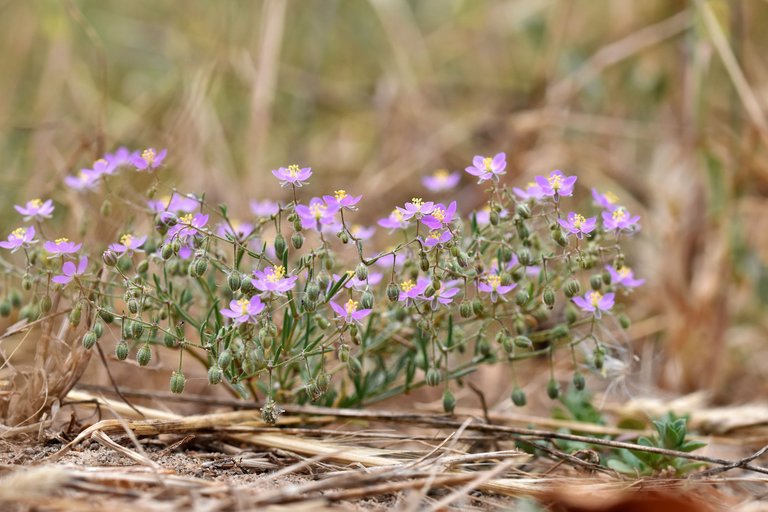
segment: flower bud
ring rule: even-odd
[[[460,303],[459,309],[460,315],[463,318],[467,319],[471,317],[473,313],[472,303],[469,300],[465,299]]]
[[[337,354],[338,360],[344,363],[348,362],[350,357],[348,356],[350,355],[349,346],[345,344],[341,344],[338,349]]]
[[[219,355],[217,361],[218,366],[222,368],[228,368],[232,361],[232,356],[230,350],[223,350]]]
[[[312,301],[316,301],[319,297],[320,292],[320,288],[315,281],[311,281],[307,283],[305,291],[308,299]]]
[[[282,259],[284,254],[287,249],[287,245],[285,239],[281,233],[277,233],[275,237],[274,244],[274,248],[278,259]]]
[[[363,293],[361,297],[360,304],[362,309],[372,309],[374,304],[374,295],[370,290],[366,289]]]
[[[80,303],[76,303],[72,309],[69,316],[69,320],[70,324],[74,327],[78,326],[81,320],[82,307]]]
[[[132,298],[127,301],[128,308],[131,314],[137,314],[139,309],[139,302],[136,298]]]
[[[315,316],[315,320],[319,327],[324,330],[328,328],[330,326],[330,322],[324,316],[318,315],[319,316]]]
[[[185,377],[183,371],[179,370],[173,372],[170,380],[170,389],[172,393],[176,394],[180,394],[184,391],[185,383]]]
[[[303,227],[301,224],[301,222],[298,218],[297,220],[293,222],[293,225],[294,231],[298,232],[302,231]]]
[[[93,347],[97,341],[98,337],[94,331],[88,330],[83,336],[82,340],[82,344],[85,349],[89,349]]]
[[[469,265],[469,257],[465,252],[461,251],[458,256],[457,258],[457,262],[459,266],[463,269],[466,269]]]
[[[246,277],[247,276],[243,276],[240,285],[240,291],[245,295],[249,295],[254,294],[256,290],[251,280]]]
[[[32,290],[31,289],[33,285],[33,280],[31,276],[27,273],[22,277],[22,288],[26,291]]]
[[[304,241],[304,236],[300,233],[301,232],[295,231],[291,237],[291,242],[294,248],[299,250],[302,246]]]
[[[423,293],[426,298],[430,298],[434,295],[436,291],[434,287],[430,284],[425,289]]]
[[[579,294],[581,290],[580,283],[576,280],[570,277],[564,284],[563,289],[566,297],[571,298]]]
[[[566,236],[562,229],[558,228],[552,232],[552,238],[559,246],[564,247],[568,247],[568,241]]]
[[[523,306],[530,301],[530,296],[527,290],[521,289],[516,293],[515,300],[517,305],[519,306]]]
[[[513,279],[512,275],[508,272],[502,272],[500,275],[500,284],[503,286],[508,286],[512,283]]]
[[[577,371],[574,375],[573,378],[573,383],[576,390],[581,391],[585,388],[585,384],[586,384],[584,375]]]
[[[114,314],[107,308],[101,308],[103,309],[99,309],[99,315],[105,323],[109,324],[113,322],[114,320]]]
[[[515,387],[511,395],[511,399],[514,404],[519,407],[525,406],[527,402],[526,396],[523,390],[519,387]]]
[[[523,219],[527,219],[531,217],[531,211],[530,207],[526,204],[525,203],[521,203],[516,206],[516,207],[515,211],[517,215]]]
[[[152,354],[150,346],[148,344],[144,344],[137,352],[136,356],[136,360],[139,365],[143,367],[148,365],[151,359]]]
[[[425,379],[427,386],[434,387],[439,385],[442,379],[440,371],[437,368],[431,367],[427,370]]]
[[[45,295],[40,301],[39,308],[40,306],[40,311],[44,314],[48,313],[51,309],[52,305],[52,300],[50,296],[49,295]]]
[[[181,248],[181,243],[179,239],[174,239],[171,245],[172,246],[172,250],[174,254],[178,254]]]
[[[524,247],[517,252],[519,263],[524,266],[530,266],[534,265],[534,258],[531,252],[528,248]]]
[[[392,302],[396,302],[399,298],[400,292],[399,286],[394,282],[390,282],[387,288],[387,295],[388,299]]]
[[[127,359],[129,353],[129,349],[128,345],[125,340],[120,340],[117,344],[115,348],[115,355],[118,360],[123,361]]]
[[[315,380],[316,384],[318,388],[318,392],[322,395],[328,390],[330,384],[331,378],[327,372],[321,371],[317,376]]]
[[[324,270],[319,273],[317,277],[317,281],[321,289],[327,289],[330,283],[330,276],[327,271]]]
[[[606,286],[610,285],[612,280],[611,278],[611,274],[606,270],[604,270],[601,274],[601,275],[603,282]]]
[[[623,314],[619,314],[618,316],[618,320],[621,327],[626,330],[627,328],[628,330],[631,325],[631,321],[629,317],[627,315]]]
[[[519,237],[523,240],[527,239],[530,235],[530,232],[528,228],[525,223],[521,222],[517,222],[516,225],[516,229]]]
[[[500,218],[499,213],[495,210],[491,210],[489,214],[489,220],[491,225],[496,226],[499,224]]]
[[[443,408],[445,412],[449,414],[453,414],[456,404],[456,400],[452,392],[448,389],[446,389],[443,395]]]
[[[223,375],[223,371],[218,365],[214,365],[209,368],[208,373],[208,380],[209,384],[214,385],[218,384],[222,381]]]
[[[598,274],[591,276],[590,281],[590,285],[593,290],[598,291],[600,290],[603,284],[602,276]]]
[[[552,308],[555,302],[555,294],[554,290],[550,287],[546,287],[542,295],[542,299],[544,303],[547,307]]]
[[[514,345],[520,348],[529,349],[533,347],[533,343],[531,339],[523,335],[519,335],[514,338]]]
[[[493,349],[487,338],[483,337],[478,339],[476,346],[477,353],[485,357],[489,357],[493,353]]]
[[[559,383],[552,378],[548,381],[547,388],[547,394],[550,399],[554,400],[558,398],[560,394],[560,390]]]
[[[304,310],[305,311],[311,313],[315,312],[317,308],[317,301],[312,300],[307,297],[306,297],[302,299],[301,303]]]
[[[102,260],[105,265],[109,267],[113,267],[117,264],[118,258],[115,252],[109,249],[102,252]]]
[[[340,240],[343,244],[347,244],[349,241],[349,236],[347,232],[343,230],[337,234],[337,235]]]
[[[519,317],[515,319],[514,323],[515,331],[519,334],[526,334],[529,330],[527,325],[525,321],[522,317]]]
[[[178,340],[176,336],[170,333],[166,332],[163,336],[163,341],[164,345],[168,348],[175,348],[179,346]]]
[[[275,424],[284,410],[277,405],[271,397],[268,397],[266,402],[264,406],[261,410],[262,416],[262,420],[266,423],[271,425]]]
[[[240,289],[242,281],[242,277],[240,273],[235,270],[228,275],[227,279],[227,283],[230,290],[234,292]]]
[[[449,250],[449,253],[455,258],[459,256],[460,252],[460,248],[456,245],[452,245]]]
[[[425,253],[422,252],[420,255],[420,266],[421,270],[425,272],[429,270],[430,266],[429,260],[428,259]]]
[[[472,302],[472,309],[473,313],[477,316],[481,316],[483,314],[484,310],[484,306],[482,302],[479,298],[475,298]]]
[[[171,258],[173,256],[174,252],[174,248],[172,243],[167,243],[161,246],[161,256],[163,260],[167,260]]]
[[[363,281],[367,280],[368,276],[368,267],[362,262],[360,262],[357,266],[355,270],[355,275],[358,280]]]
[[[347,363],[347,369],[348,373],[351,377],[355,377],[361,375],[363,369],[361,361],[356,357],[350,357]]]
[[[560,323],[556,325],[552,330],[552,335],[554,339],[561,339],[566,337],[570,335],[570,330],[567,324]]]

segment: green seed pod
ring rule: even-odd
[[[12,305],[10,301],[8,300],[3,300],[0,304],[0,316],[4,317],[8,317],[10,314],[12,310]]]
[[[128,308],[131,314],[137,314],[139,309],[139,302],[136,298],[132,298],[127,301]]]
[[[177,337],[170,333],[166,332],[163,336],[163,341],[164,345],[168,348],[175,348],[179,345]]]
[[[570,332],[568,325],[562,323],[556,325],[552,330],[552,335],[554,339],[561,339],[569,336]]]
[[[338,233],[338,237],[343,244],[347,244],[349,241],[349,236],[347,232],[345,231],[341,231]]]
[[[601,275],[603,282],[606,286],[610,285],[612,280],[611,278],[611,274],[606,270],[604,270],[601,274]]]
[[[349,346],[345,344],[341,344],[338,349],[337,354],[339,361],[340,361],[344,363],[348,362],[350,357],[349,356],[350,351],[349,350]]]
[[[173,244],[172,244],[167,243],[162,246],[161,251],[161,256],[163,260],[168,260],[172,257],[174,253],[174,249]]]
[[[571,298],[579,294],[581,290],[580,283],[576,280],[570,277],[564,284],[563,289],[566,297]]]
[[[544,303],[547,307],[552,308],[555,302],[555,291],[550,287],[546,287],[542,294],[542,299]]]
[[[104,330],[104,326],[103,323],[97,321],[93,326],[93,330],[97,338],[101,338],[103,334]]]
[[[527,401],[526,395],[522,389],[518,387],[515,387],[511,395],[511,399],[515,406],[522,407],[526,405]]]
[[[112,206],[111,201],[107,200],[104,200],[100,208],[100,212],[101,216],[105,217],[109,217],[112,211]]]
[[[478,339],[476,346],[477,353],[485,357],[489,356],[493,353],[493,349],[487,338],[482,337]]]
[[[534,258],[531,252],[528,248],[524,247],[517,252],[519,263],[524,266],[530,266],[534,265]]]
[[[516,333],[521,334],[519,335],[525,334],[529,331],[528,327],[525,321],[522,317],[517,317],[514,322],[514,325]]]
[[[149,264],[148,260],[143,260],[138,263],[138,264],[136,268],[136,272],[139,274],[146,274],[148,270],[149,266]]]
[[[508,272],[503,272],[499,275],[500,279],[500,284],[503,286],[508,286],[513,283],[513,278],[511,274]]]
[[[315,320],[319,327],[324,330],[326,329],[330,326],[330,322],[323,316],[315,316]]]
[[[499,224],[500,219],[499,214],[496,210],[492,210],[489,214],[489,220],[491,225],[496,226]]]
[[[523,240],[527,239],[530,235],[530,231],[524,222],[521,221],[516,223],[516,229],[519,237]]]
[[[129,331],[131,334],[132,338],[137,340],[140,339],[144,331],[144,324],[140,321],[133,321],[130,325]]]
[[[318,388],[318,392],[322,395],[327,391],[330,385],[331,377],[327,372],[320,372],[315,380],[316,384]]]
[[[464,299],[460,304],[459,308],[460,316],[466,319],[471,317],[473,313],[472,303],[468,299]]]
[[[218,365],[214,365],[209,368],[208,373],[208,381],[210,385],[214,385],[218,384],[222,381],[223,375],[223,371]]]
[[[22,302],[22,298],[21,294],[19,290],[14,288],[11,292],[10,294],[10,298],[11,304],[13,308],[18,308],[21,306]]]
[[[560,394],[560,387],[558,382],[553,379],[549,379],[547,386],[547,394],[550,399],[554,400],[558,398]]]
[[[118,257],[114,251],[107,249],[102,254],[102,260],[105,265],[109,267],[113,267],[117,265]]]
[[[178,238],[174,239],[171,245],[172,245],[172,250],[174,254],[178,254],[181,248],[181,244],[180,240]]]
[[[120,340],[117,344],[115,348],[115,355],[118,360],[123,361],[127,359],[129,353],[129,349],[128,345],[125,340]]]
[[[514,344],[512,338],[506,328],[498,333],[497,337],[497,341],[501,344],[504,351],[510,354],[514,352]]]
[[[264,406],[261,410],[262,416],[262,420],[266,423],[271,425],[275,424],[284,410],[277,405],[271,397],[268,397],[266,402]]]
[[[232,353],[228,350],[223,350],[219,355],[217,361],[218,366],[222,368],[228,368],[232,361]]]
[[[427,385],[431,387],[435,387],[439,385],[442,379],[441,372],[437,368],[431,367],[427,370],[425,379]]]
[[[420,269],[425,272],[429,270],[430,266],[430,263],[425,253],[422,252],[420,255]]]
[[[370,290],[366,289],[363,293],[361,297],[360,304],[362,309],[372,309],[374,304],[374,295]]]
[[[114,315],[110,310],[106,308],[103,308],[99,310],[99,315],[105,323],[109,324],[113,322],[114,320]]]
[[[436,290],[440,290],[442,284],[440,280],[440,279],[435,276],[436,277],[433,277],[430,284]]]
[[[540,305],[532,311],[532,315],[536,320],[540,324],[542,324],[548,320],[551,314],[551,308],[544,305]]]
[[[307,285],[305,291],[309,300],[313,301],[317,301],[319,297],[320,293],[320,288],[316,281],[310,281]]]
[[[240,273],[235,270],[228,275],[227,280],[227,284],[229,289],[233,292],[237,291],[240,289],[242,281],[242,277]]]
[[[293,227],[295,232],[299,232],[302,231],[303,228],[299,219],[297,219],[297,220],[293,222]]]
[[[152,354],[150,346],[147,344],[143,344],[137,352],[136,356],[136,360],[139,365],[143,367],[148,365],[151,359]]]
[[[460,253],[460,248],[456,245],[454,245],[450,247],[449,252],[454,258],[458,257]]]
[[[482,315],[484,311],[484,307],[483,303],[479,298],[475,298],[472,302],[472,310],[475,315],[476,316],[480,316]]]
[[[175,394],[179,394],[183,393],[185,385],[185,377],[183,371],[179,370],[173,372],[170,380],[170,388],[171,392]]]
[[[304,311],[311,313],[315,312],[317,308],[317,302],[312,300],[307,297],[305,297],[301,302]]]
[[[46,294],[40,301],[39,307],[41,312],[44,314],[48,313],[51,309],[52,305],[52,300],[50,296]]]
[[[330,283],[330,276],[327,271],[323,270],[318,274],[317,279],[318,285],[319,285],[321,289],[327,289]]]
[[[348,374],[352,377],[360,376],[363,370],[362,364],[357,357],[350,357],[347,362],[347,368]]]
[[[282,259],[284,254],[287,249],[287,245],[285,239],[281,233],[277,233],[275,237],[274,243],[274,247],[276,255],[277,255],[278,259]]]
[[[296,249],[300,249],[303,245],[304,241],[304,236],[300,233],[301,232],[295,231],[291,237],[291,242],[294,248]]]
[[[629,317],[627,315],[623,314],[619,314],[618,316],[618,320],[621,327],[626,330],[627,328],[628,330],[631,325],[631,321]]]
[[[561,247],[568,247],[568,240],[564,232],[559,227],[552,232],[552,237],[555,242]]]
[[[23,278],[22,279],[22,287],[25,291],[29,291],[31,290],[33,285],[33,281],[32,277],[28,274],[24,274]]]
[[[572,304],[568,304],[565,309],[565,318],[568,324],[572,324],[576,322],[578,318],[578,312],[576,308]]]
[[[98,337],[94,331],[87,331],[83,336],[82,340],[82,344],[85,349],[89,349],[93,347],[97,341]]]
[[[357,266],[355,270],[355,275],[358,280],[362,281],[366,281],[368,277],[368,267],[362,262],[360,262]]]
[[[574,375],[573,378],[573,383],[576,390],[580,391],[584,390],[586,384],[584,375],[577,371]]]
[[[458,256],[457,259],[458,266],[465,270],[469,265],[469,257],[465,252],[461,251]]]
[[[452,392],[448,389],[446,389],[443,395],[443,408],[445,412],[449,414],[453,414],[456,404],[456,400]]]
[[[72,326],[76,327],[80,323],[81,319],[82,307],[80,303],[77,303],[72,309],[69,316],[69,321]]]
[[[251,280],[244,276],[241,281],[240,288],[241,293],[246,295],[250,295],[255,294],[256,290]]]
[[[517,305],[519,306],[523,306],[530,301],[530,296],[527,290],[521,289],[516,293],[515,300]]]
[[[514,345],[520,348],[529,349],[533,347],[533,343],[531,339],[523,335],[519,335],[514,338]]]
[[[590,285],[593,290],[598,291],[600,290],[603,284],[602,276],[598,274],[591,276],[590,281]]]
[[[603,368],[604,364],[605,356],[605,351],[601,344],[594,350],[593,355],[593,361],[595,368],[599,370]]]
[[[531,217],[531,211],[530,207],[526,204],[525,203],[521,203],[516,206],[516,207],[515,211],[517,215],[523,219],[527,219]]]
[[[435,293],[435,289],[430,283],[425,289],[423,293],[426,298],[431,298]]]
[[[195,270],[195,274],[198,276],[203,276],[206,272],[208,267],[208,263],[207,259],[203,258],[199,258],[194,262]]]
[[[388,299],[392,302],[397,302],[399,298],[400,294],[400,289],[398,285],[394,282],[390,282],[387,288],[387,295]]]

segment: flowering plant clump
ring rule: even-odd
[[[293,164],[273,170],[271,178],[290,191],[284,201],[252,200],[247,219],[236,219],[227,205],[211,206],[203,197],[167,188],[157,176],[171,157],[165,149],[136,151],[120,148],[64,181],[77,194],[106,194],[105,203],[117,199],[131,206],[130,224],[99,246],[50,234],[56,203],[50,199],[33,199],[17,206],[18,225],[0,246],[19,266],[6,265],[8,277],[18,276],[28,301],[19,313],[30,322],[49,312],[53,293],[71,299],[70,324],[86,321],[85,348],[107,343],[121,361],[133,352],[139,365],[146,366],[159,346],[178,352],[178,365],[171,378],[171,391],[181,394],[186,382],[184,363],[191,358],[207,368],[210,385],[222,384],[243,398],[264,399],[264,420],[276,421],[280,401],[317,402],[325,405],[362,406],[424,385],[444,387],[444,408],[451,413],[455,403],[450,387],[483,364],[504,363],[512,367],[517,361],[541,355],[553,360],[558,349],[567,348],[574,365],[574,386],[583,388],[582,362],[599,371],[608,350],[595,326],[613,316],[625,328],[629,321],[621,312],[626,295],[643,283],[626,264],[621,241],[639,230],[639,217],[631,215],[613,194],[593,191],[595,215],[564,210],[566,199],[574,195],[577,178],[556,170],[520,188],[505,185],[506,155],[475,156],[465,171],[488,200],[473,212],[449,197],[462,175],[440,171],[425,177],[422,184],[433,197],[414,197],[377,220],[383,230],[349,223],[366,208],[364,197],[340,190],[311,197],[303,193],[314,170]],[[112,183],[121,172],[149,174],[153,183],[146,197],[131,197]],[[14,288],[0,306],[3,315],[24,303]],[[513,402],[522,406],[527,398],[511,371]],[[552,377],[547,392],[555,399],[560,386]]]

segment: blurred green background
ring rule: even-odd
[[[760,0],[488,0],[301,0],[236,1],[0,0],[0,199],[3,229],[13,228],[12,204],[39,195],[67,202],[59,181],[118,145],[169,147],[168,181],[228,203],[243,217],[249,200],[283,194],[268,170],[294,162],[314,167],[313,194],[341,187],[367,196],[360,217],[370,222],[416,192],[420,176],[438,168],[463,169],[475,154],[507,151],[510,183],[525,183],[530,176],[557,168],[579,175],[585,203],[589,186],[610,189],[643,218],[644,233],[633,246],[632,262],[650,284],[637,296],[631,340],[634,350],[652,355],[631,370],[639,379],[675,391],[709,388],[722,398],[768,391],[761,370],[768,360],[768,324],[763,306],[768,302],[768,180],[766,102],[768,95],[768,2]],[[466,178],[457,194],[466,212],[481,202],[480,190]]]

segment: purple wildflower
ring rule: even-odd
[[[345,190],[335,190],[333,196],[326,195],[322,197],[328,205],[337,209],[342,209],[355,210],[357,209],[355,205],[359,202],[363,195],[353,196],[349,196]]]
[[[176,237],[183,239],[196,234],[207,224],[209,216],[206,214],[195,214],[194,217],[191,213],[183,216],[178,219],[178,223],[170,228],[166,236],[170,239]]]
[[[272,170],[273,175],[280,180],[281,187],[290,184],[300,188],[311,176],[312,174],[311,168],[301,168],[297,165],[291,165],[286,168],[282,167],[276,170]]]
[[[556,201],[559,197],[568,196],[572,196],[573,192],[573,188],[577,178],[576,176],[566,176],[559,170],[553,170],[548,177],[536,176],[535,180],[541,189],[543,195],[554,197]]]
[[[441,169],[436,171],[432,175],[424,176],[422,179],[422,183],[430,192],[438,192],[452,189],[456,187],[460,180],[460,172],[449,173],[447,170]]]
[[[352,225],[349,229],[350,233],[356,238],[362,240],[367,240],[373,237],[376,230],[376,227],[368,227],[357,225]]]
[[[488,180],[498,181],[500,176],[506,174],[506,156],[504,152],[496,154],[493,158],[488,157],[476,156],[473,159],[473,165],[465,169],[466,172],[479,178],[478,185]]]
[[[171,196],[166,196],[158,200],[150,200],[147,204],[151,211],[155,213],[168,212],[180,212],[189,213],[199,208],[200,202],[192,197],[175,193]]]
[[[513,187],[513,192],[519,197],[524,200],[530,200],[528,199],[538,200],[545,196],[541,186],[534,182],[531,182],[527,184],[525,189],[521,189],[517,187]]]
[[[34,225],[29,227],[20,227],[11,232],[8,236],[7,241],[0,241],[0,247],[16,252],[20,248],[25,247],[25,248],[36,242],[34,239],[35,231]]]
[[[610,212],[605,210],[602,215],[604,226],[606,230],[630,230],[635,229],[640,218],[639,216],[632,217],[624,207],[618,207]]]
[[[248,322],[256,323],[256,316],[264,310],[265,305],[257,294],[250,299],[244,297],[237,300],[231,300],[228,308],[221,309],[220,313],[224,316],[233,320],[237,324]]]
[[[83,169],[76,175],[71,175],[64,177],[64,183],[71,188],[78,191],[91,190],[95,189],[99,182],[100,175],[92,170],[87,169]]]
[[[335,213],[339,210],[335,207],[327,204],[320,198],[312,198],[308,206],[299,204],[295,206],[295,210],[300,219],[303,229],[313,229],[319,231],[324,225],[333,224],[335,221]]]
[[[116,170],[116,166],[109,161],[103,158],[95,161],[91,170],[90,171],[96,175],[100,177],[106,175],[110,175],[114,174]]]
[[[437,230],[433,230],[424,238],[422,240],[423,245],[431,249],[439,244],[444,244],[452,239],[452,235],[449,229],[445,229],[441,231]]]
[[[490,206],[486,206],[475,213],[475,217],[476,221],[479,226],[484,226],[490,223]],[[509,213],[507,209],[502,209],[499,213],[499,217],[503,219],[504,218],[508,217]]]
[[[125,147],[120,147],[113,153],[108,153],[104,155],[104,159],[112,165],[114,169],[132,164],[134,158],[140,157],[139,151],[131,151]]]
[[[406,229],[409,224],[405,219],[399,208],[397,208],[392,211],[388,217],[380,219],[376,222],[381,226],[387,228],[391,230],[398,229]]]
[[[386,269],[391,269],[393,266],[397,268],[402,267],[406,260],[406,256],[401,253],[400,254],[394,253],[395,254],[390,253],[385,255],[378,259],[375,263],[379,266]]]
[[[266,200],[258,201],[255,200],[250,202],[251,212],[257,217],[270,217],[277,214],[279,210],[279,205],[277,202],[267,199]]]
[[[417,283],[413,283],[411,279],[406,280],[400,283],[400,287],[399,302],[405,302],[406,307],[407,306],[414,303],[416,299],[423,299],[423,293],[431,281],[422,278],[417,280]]]
[[[430,214],[422,218],[421,222],[432,230],[436,230],[451,223],[454,218],[457,206],[456,201],[452,201],[448,207],[441,203],[436,204]]]
[[[608,293],[604,295],[596,291],[588,291],[583,297],[579,296],[572,299],[575,304],[583,310],[587,312],[592,312],[596,318],[600,318],[603,311],[608,311],[613,307],[615,295],[614,293]]]
[[[84,255],[81,257],[77,266],[72,262],[68,261],[63,264],[62,269],[62,275],[57,275],[52,278],[53,282],[64,285],[72,281],[77,276],[84,274],[88,263],[88,257]]]
[[[478,284],[478,290],[485,293],[489,293],[492,302],[496,302],[499,296],[502,296],[508,293],[517,286],[515,282],[509,285],[501,285],[501,276],[494,274],[490,274],[485,277],[485,281],[480,281]]]
[[[23,221],[28,221],[33,219],[41,221],[47,218],[51,218],[54,208],[52,200],[49,199],[44,202],[39,199],[34,199],[26,202],[25,206],[14,205],[14,207],[23,217]]]
[[[425,202],[420,198],[412,198],[410,202],[406,202],[403,208],[397,207],[397,209],[402,215],[403,220],[407,221],[413,218],[419,219],[426,215],[431,214],[434,207],[434,202]]]
[[[597,220],[596,217],[585,218],[585,217],[574,212],[569,212],[566,219],[558,219],[559,224],[569,232],[569,233],[574,234],[580,239],[586,234],[591,232],[595,229]]]
[[[640,286],[645,283],[645,279],[636,279],[635,280],[633,270],[625,266],[617,270],[611,265],[606,265],[606,269],[611,276],[612,283],[624,286],[628,288],[634,288]]]
[[[121,236],[118,243],[110,244],[109,249],[121,256],[123,253],[140,252],[144,252],[141,248],[146,241],[147,236],[142,236],[136,237],[130,233],[126,233]]]
[[[290,290],[294,287],[299,276],[285,277],[285,268],[282,266],[269,267],[263,271],[257,270],[254,271],[255,279],[251,280],[252,284],[259,290],[263,292],[281,295]]]
[[[430,305],[433,310],[436,310],[440,304],[445,305],[452,303],[454,296],[460,292],[460,288],[458,286],[461,281],[459,280],[450,280],[452,281],[443,282],[440,287],[430,298]]]
[[[82,247],[81,243],[77,244],[70,242],[68,238],[59,238],[53,241],[46,241],[43,247],[52,257],[67,254],[71,254],[77,252]]]
[[[230,220],[230,223],[222,222],[217,225],[216,234],[223,238],[228,237],[232,239],[241,241],[248,237],[254,230],[254,226],[249,223],[242,222],[235,220]]]
[[[358,310],[358,302],[349,299],[343,307],[333,301],[330,301],[330,305],[339,318],[344,320],[345,323],[359,322],[371,313],[372,309],[362,309]]]
[[[153,148],[147,148],[139,154],[134,154],[131,159],[131,162],[138,171],[145,171],[143,170],[152,171],[161,165],[167,154],[167,150],[163,149],[159,153]]]
[[[596,204],[601,207],[609,211],[612,211],[619,207],[618,202],[619,198],[613,193],[609,191],[604,194],[599,193],[594,187],[591,190],[593,198]]]

